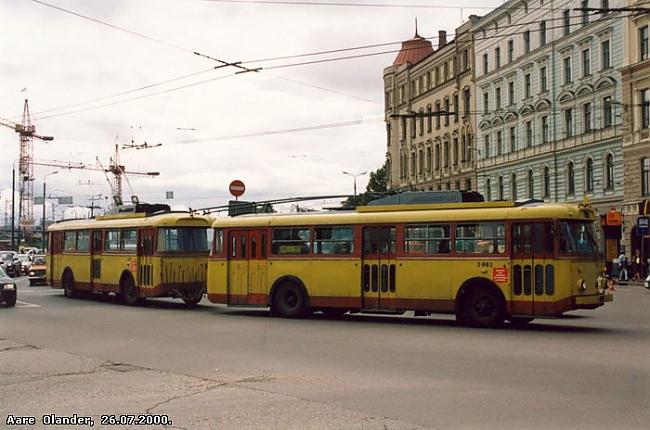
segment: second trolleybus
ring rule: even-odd
[[[208,267],[208,299],[215,303],[267,307],[280,316],[295,317],[317,310],[332,314],[351,312],[401,313],[414,310],[416,315],[435,313],[454,313],[458,321],[477,326],[496,326],[506,319],[522,324],[536,317],[555,317],[574,309],[595,309],[613,298],[605,293],[605,280],[602,276],[603,262],[593,235],[594,211],[587,205],[497,202],[366,206],[350,212],[256,215],[216,219],[213,224],[214,240]]]
[[[74,220],[58,222],[49,227],[48,280],[52,288],[62,288],[66,297],[74,297],[83,292],[115,293],[125,304],[132,305],[138,304],[148,297],[177,297],[191,305],[200,302],[206,290],[207,262],[210,247],[209,218],[185,212],[172,212],[167,205],[136,204],[123,212],[101,216],[88,220]]]

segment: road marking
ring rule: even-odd
[[[40,305],[28,303],[27,302],[17,301],[16,307],[31,308],[37,308],[41,307]]]

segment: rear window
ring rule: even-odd
[[[209,243],[208,236],[211,231],[207,228],[185,227],[177,227],[175,228],[161,228],[158,232],[158,239],[157,248],[159,252],[176,252],[180,253],[187,252],[203,252],[207,253],[209,250]]]

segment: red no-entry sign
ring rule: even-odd
[[[236,197],[242,196],[246,190],[245,185],[242,181],[238,180],[233,180],[230,184],[229,186],[229,190],[232,195]]]

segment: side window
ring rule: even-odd
[[[214,239],[213,237],[214,246],[213,244],[214,255],[221,255],[223,252],[223,230],[219,229],[215,229],[214,232]]]
[[[261,236],[261,256],[262,258],[266,258],[267,254],[267,250],[266,245],[267,244],[266,239],[266,233],[262,233]]]
[[[122,230],[121,233],[120,246],[120,250],[130,252],[135,252],[137,248],[137,230]]]
[[[256,236],[252,236],[251,239],[251,245],[250,243],[251,249],[251,253],[250,257],[253,259],[257,258],[257,241]]]
[[[405,227],[404,244],[404,252],[408,254],[447,254],[451,252],[450,239],[450,225],[409,225]]]
[[[353,228],[348,226],[343,227],[330,227],[316,228],[315,230],[314,253],[326,255],[328,254],[337,255],[348,255],[354,253],[354,235]]]
[[[76,231],[68,231],[64,233],[64,251],[75,251],[76,247]]]
[[[278,255],[302,255],[309,254],[311,246],[310,232],[309,228],[275,228],[272,233],[272,253]]]
[[[80,231],[78,232],[77,233],[77,251],[82,252],[87,252],[89,251],[90,239],[90,232],[88,231]]]
[[[119,250],[119,230],[110,230],[106,232],[104,244],[104,251],[110,251],[115,252]]]
[[[466,254],[501,254],[505,252],[505,227],[503,223],[491,222],[483,223],[459,224],[456,228],[456,237],[455,248],[457,253]]]
[[[515,224],[513,227],[513,250],[514,254],[532,254],[532,228],[531,224]]]

